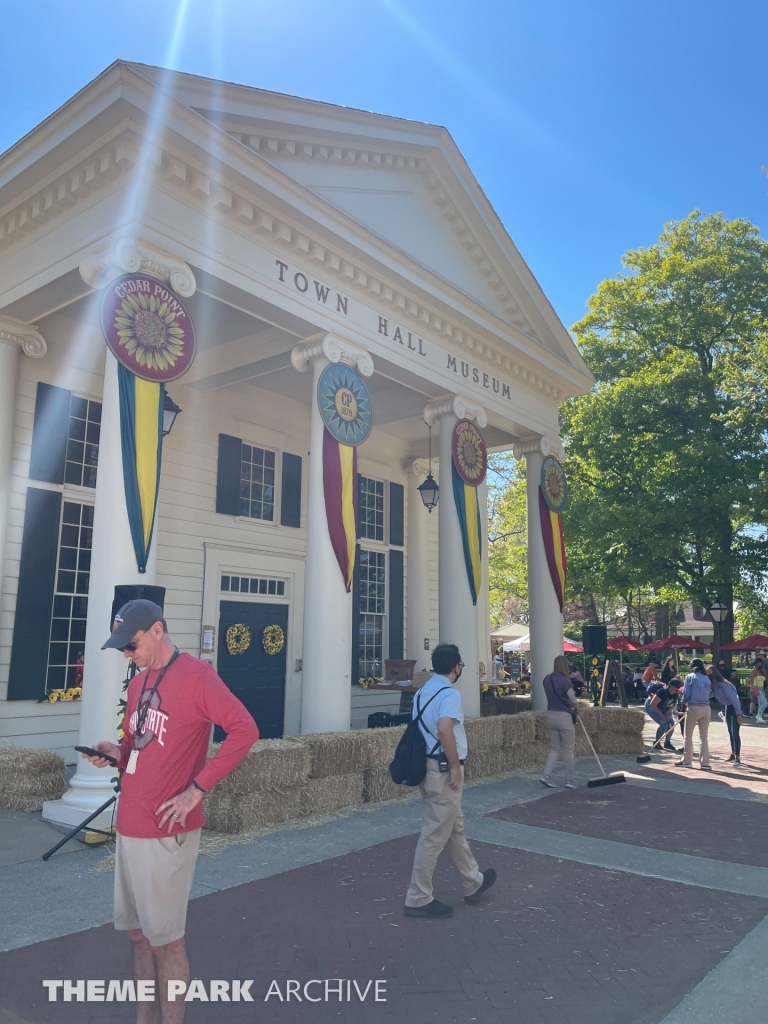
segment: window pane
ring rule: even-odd
[[[55,619],[52,621],[51,634],[51,640],[56,641],[68,640],[69,636],[69,619]]]
[[[85,619],[87,615],[87,598],[81,597],[74,597],[72,600],[72,617]]]
[[[284,596],[285,592],[285,585],[284,581],[277,581],[277,595]]]
[[[259,581],[259,594],[267,594],[267,580],[263,579]]]
[[[78,553],[76,549],[72,548],[62,548],[59,555],[59,567],[62,569],[73,570],[77,568],[77,561]]]
[[[82,525],[88,527],[93,527],[93,506],[85,505],[82,508]]]
[[[230,577],[227,575],[222,575],[221,580],[221,591],[229,591],[230,587]]]
[[[86,420],[88,413],[88,400],[74,396],[71,397],[70,412],[72,416]]]
[[[100,423],[101,419],[101,403],[90,401],[89,404],[88,417],[89,421],[96,423]]]
[[[69,618],[72,606],[72,597],[54,596],[53,615],[56,617],[64,617]]]
[[[66,524],[71,524],[80,525],[81,508],[83,508],[78,504],[71,502],[64,502],[62,518],[62,522]]]
[[[86,442],[93,444],[98,445],[100,440],[100,425],[97,423],[89,422],[86,431]]]
[[[77,486],[82,486],[82,475],[83,469],[82,464],[67,461],[65,469],[65,483]]]
[[[75,589],[75,573],[73,572],[59,571],[57,579],[57,591],[64,593],[73,593]]]
[[[68,438],[81,442],[85,440],[86,428],[86,423],[84,419],[79,419],[74,417],[70,417],[68,431]]]
[[[239,592],[240,585],[240,581],[239,577],[232,576],[231,580],[231,584],[230,589],[234,592]]]

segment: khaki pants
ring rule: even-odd
[[[711,712],[710,705],[699,705],[689,704],[685,724],[685,748],[683,760],[687,764],[691,764],[693,759],[693,736],[694,728],[698,724],[700,736],[700,763],[705,766],[709,765],[708,730],[711,719]]]
[[[547,724],[551,747],[543,772],[544,778],[550,776],[562,752],[566,775],[566,781],[574,781],[575,776],[574,759],[575,735],[575,727],[570,713],[550,710],[547,713]]]
[[[419,788],[423,798],[423,823],[415,854],[412,877],[405,901],[408,907],[420,907],[432,902],[432,879],[438,856],[446,847],[461,877],[464,896],[474,894],[482,884],[483,877],[464,835],[464,822],[461,806],[463,787],[463,768],[461,785],[456,792],[448,786],[449,772],[441,773],[436,761],[427,759],[427,775]]]

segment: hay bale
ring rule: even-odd
[[[421,795],[418,788],[395,784],[392,780],[388,768],[383,766],[375,766],[365,770],[363,774],[363,800],[367,803],[378,803],[393,800],[407,800]]]
[[[598,709],[600,720],[599,731],[606,733],[614,734],[621,733],[635,735],[642,735],[645,718],[643,709],[621,708]]]
[[[536,742],[536,720],[534,712],[524,712],[513,715],[500,716],[499,720],[503,723],[503,746],[510,747]]]
[[[500,748],[504,740],[504,722],[500,716],[490,716],[477,718],[471,717],[465,719],[464,725],[469,750],[477,748],[487,749]]]
[[[361,806],[363,799],[363,775],[360,771],[341,775],[327,776],[316,779],[309,779],[300,789],[302,814],[326,814],[344,808]]]
[[[465,781],[469,782],[493,777],[505,774],[509,771],[507,751],[499,746],[492,748],[473,748],[469,750],[465,763],[464,769]]]
[[[380,767],[388,767],[392,760],[397,746],[407,727],[403,725],[379,729],[366,730],[365,734],[368,747],[368,764],[371,768]]]
[[[266,792],[276,788],[283,789],[304,784],[309,776],[311,754],[306,745],[290,739],[266,739],[257,741],[243,760],[216,788],[235,795],[246,795],[253,792]],[[209,749],[209,757],[214,755],[221,745],[212,745]]]
[[[40,811],[44,801],[59,799],[66,790],[65,762],[62,756],[52,750],[30,750],[11,746],[0,748],[0,807],[22,811]]]
[[[642,736],[627,732],[616,732],[618,733],[598,734],[595,746],[598,754],[640,754],[644,750]]]
[[[295,737],[296,741],[305,744],[310,752],[310,778],[322,778],[354,772],[361,772],[371,764],[370,757],[372,750],[379,750],[378,741],[369,739],[370,733],[391,731],[390,730],[354,730],[343,732],[313,733]]]
[[[496,715],[503,715],[523,713],[531,710],[531,700],[530,696],[511,695],[495,697]]]
[[[207,829],[231,834],[282,823],[292,818],[298,817],[302,812],[302,798],[301,787],[276,788],[271,791],[257,792],[253,791],[242,795],[226,791],[222,784],[214,788],[204,799],[204,809]]]

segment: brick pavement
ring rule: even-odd
[[[625,785],[552,793],[545,798],[495,811],[489,817],[637,846],[760,867],[768,867],[768,819],[762,806],[751,803],[646,789],[641,786]],[[696,779],[708,777],[707,773],[696,773]]]
[[[763,900],[670,883],[478,843],[473,844],[481,865],[495,864],[500,880],[478,907],[462,905],[457,877],[449,864],[440,864],[435,892],[458,908],[453,919],[441,922],[414,921],[401,915],[404,895],[416,837],[409,836],[199,898],[189,905],[188,943],[194,974],[204,979],[254,978],[255,1004],[190,1004],[189,1024],[260,1019],[277,1024],[306,1022],[449,1024],[655,1024],[761,920],[768,907]],[[132,1021],[129,1004],[44,1003],[41,978],[120,978],[129,976],[128,943],[108,926],[0,954],[0,1005],[30,1024],[57,1024]],[[286,979],[334,978],[387,979],[387,1003],[266,1003],[262,1000],[273,978],[285,989]]]

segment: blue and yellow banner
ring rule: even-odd
[[[145,573],[152,539],[160,478],[163,431],[163,418],[165,391],[162,383],[140,379],[119,363],[118,372],[123,470],[128,519],[139,572]]]
[[[461,531],[464,556],[470,590],[473,602],[476,606],[481,586],[482,574],[481,547],[482,529],[477,488],[466,483],[462,478],[454,462],[452,460],[452,480],[454,497]]]

